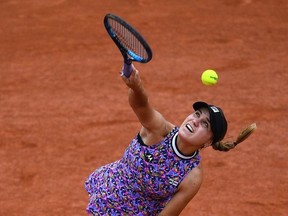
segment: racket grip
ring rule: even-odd
[[[132,62],[124,62],[122,72],[123,73],[125,77],[129,78],[131,74],[133,69],[132,66]]]

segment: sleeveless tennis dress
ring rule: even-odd
[[[122,159],[107,165],[101,167],[96,170],[89,176],[85,182],[85,187],[89,195],[89,203],[87,207],[87,212],[91,215],[113,215],[117,216],[128,215],[149,216],[158,215],[177,190],[180,183],[189,172],[200,163],[200,156],[198,151],[189,156],[182,155],[177,148],[176,144],[179,128],[175,127],[160,143],[150,146],[144,144],[139,134],[133,139],[124,153]]]

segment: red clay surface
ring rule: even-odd
[[[284,0],[223,0],[215,1],[211,0],[191,1],[185,0],[169,1],[165,0],[111,1],[89,0],[82,1],[70,0],[0,0],[0,194],[0,215],[73,216],[86,215],[85,210],[88,198],[83,186],[85,178],[96,168],[119,158],[131,139],[138,131],[139,125],[127,102],[127,91],[118,74],[122,65],[122,57],[103,27],[104,14],[111,12],[123,17],[141,32],[152,47],[154,54],[152,61],[145,65],[136,64],[141,73],[143,81],[151,97],[151,102],[170,120],[179,125],[190,112],[192,101],[204,100],[222,107],[226,112],[229,123],[228,137],[235,137],[242,128],[253,122],[257,122],[258,130],[247,141],[228,153],[217,152],[210,148],[202,151],[205,179],[198,194],[180,216],[254,216],[287,215],[288,207],[287,189],[288,185],[287,159],[288,151],[287,126],[288,80],[287,65],[288,47],[287,16],[288,2]],[[200,81],[201,72],[209,68],[215,69],[220,77],[218,85],[211,87],[203,86]]]

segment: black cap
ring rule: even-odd
[[[198,110],[201,108],[208,108],[210,116],[210,119],[211,129],[213,133],[213,140],[212,144],[222,140],[224,137],[227,131],[227,122],[224,115],[223,111],[220,108],[213,105],[210,105],[204,102],[200,101],[196,102],[193,105],[194,110]]]

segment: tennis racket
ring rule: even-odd
[[[152,58],[152,51],[148,44],[145,40],[141,35],[141,34],[137,32],[135,28],[134,28],[121,18],[115,15],[111,14],[107,14],[104,18],[104,25],[109,35],[115,43],[119,49],[124,59],[124,63],[122,72],[128,79],[132,72],[132,61],[141,63],[145,63],[149,62]]]

